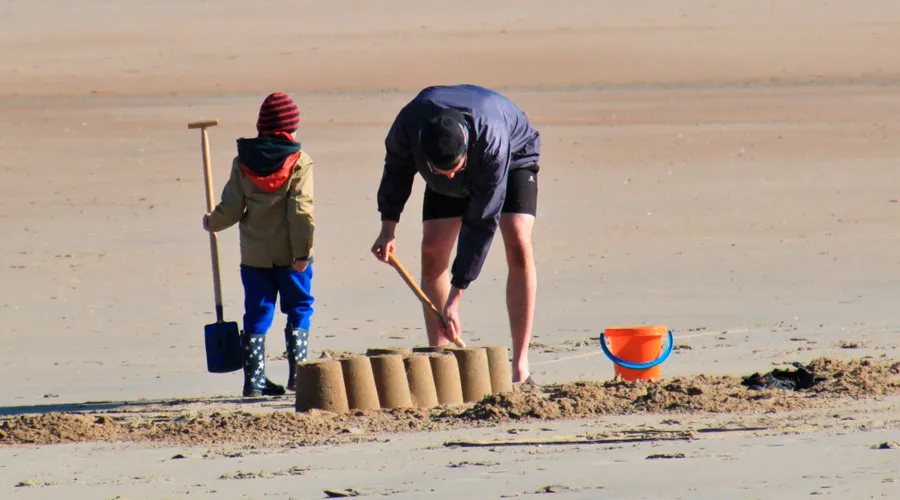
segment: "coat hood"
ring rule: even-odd
[[[286,138],[262,136],[255,138],[243,138],[237,140],[238,155],[243,170],[253,181],[260,188],[271,191],[278,189],[290,176],[292,169],[300,154],[301,144]]]

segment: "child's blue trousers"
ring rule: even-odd
[[[266,334],[273,323],[276,297],[280,296],[281,311],[288,316],[289,327],[306,329],[310,328],[314,299],[311,290],[311,282],[313,275],[313,267],[311,262],[303,273],[296,272],[292,267],[259,268],[241,265],[241,278],[245,295],[244,305],[245,313],[243,317],[244,331],[249,334]]]

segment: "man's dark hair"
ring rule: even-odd
[[[468,148],[468,126],[462,113],[454,109],[443,109],[424,123],[419,132],[419,139],[422,150],[432,168],[440,170],[448,170],[465,154]]]

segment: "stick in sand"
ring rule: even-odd
[[[389,253],[389,263],[393,266],[426,308],[427,307],[438,319],[446,328],[446,321],[442,314],[424,293],[393,254]],[[452,340],[459,348],[464,348],[465,344],[457,335]]]
[[[619,437],[599,438],[571,438],[549,439],[520,440],[498,441],[449,441],[444,443],[444,447],[490,447],[513,446],[534,446],[565,445],[610,444],[645,442],[670,441],[683,441],[692,440],[693,436],[689,433],[679,433],[674,435],[664,436],[647,436],[629,437],[623,436]]]
[[[459,441],[449,441],[444,443],[444,447],[486,447],[519,446],[571,445],[592,444],[611,444],[665,441],[687,441],[698,439],[700,434],[710,434],[769,431],[770,427],[739,427],[737,428],[703,428],[694,430],[672,431],[650,429],[618,431],[619,436],[603,436],[567,437],[552,439],[536,439],[493,441],[469,441],[465,440]]]

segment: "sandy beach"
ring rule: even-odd
[[[900,378],[898,285],[900,224],[900,54],[900,5],[895,2],[607,1],[355,2],[41,1],[0,2],[0,326],[0,498],[326,498],[325,489],[402,498],[495,498],[552,494],[570,498],[893,498],[899,490]],[[678,348],[664,365],[661,385],[729,386],[735,405],[691,404],[689,398],[630,411],[624,404],[603,411],[517,415],[402,413],[333,421],[255,444],[245,422],[293,413],[291,396],[265,401],[240,401],[241,373],[206,373],[202,327],[215,319],[207,235],[200,226],[205,207],[199,133],[185,125],[199,119],[219,119],[209,134],[217,199],[230,167],[237,137],[252,137],[259,104],[270,91],[288,92],[301,108],[299,140],[316,163],[316,305],[310,355],[425,344],[421,307],[394,271],[368,253],[380,225],[375,200],[383,163],[385,134],[396,113],[422,86],[471,82],[500,90],[523,108],[543,136],[535,248],[539,282],[532,355],[535,379],[551,386],[613,379],[613,367],[595,340],[606,327],[660,323],[673,329]],[[468,344],[510,344],[504,296],[506,265],[499,236],[481,276],[467,292],[460,311]],[[851,363],[845,387],[756,401],[731,383],[743,376],[823,358]],[[242,307],[237,230],[219,233],[225,319],[240,322]],[[685,440],[471,447],[446,445],[457,440],[499,441],[663,433],[695,432]],[[398,229],[398,257],[418,276],[422,180],[418,179]],[[268,345],[273,358],[281,352],[284,318],[277,316]],[[215,412],[228,416],[233,433],[210,438]],[[267,369],[274,381],[285,383],[287,363],[272,358]],[[140,435],[143,423],[160,432]]]

